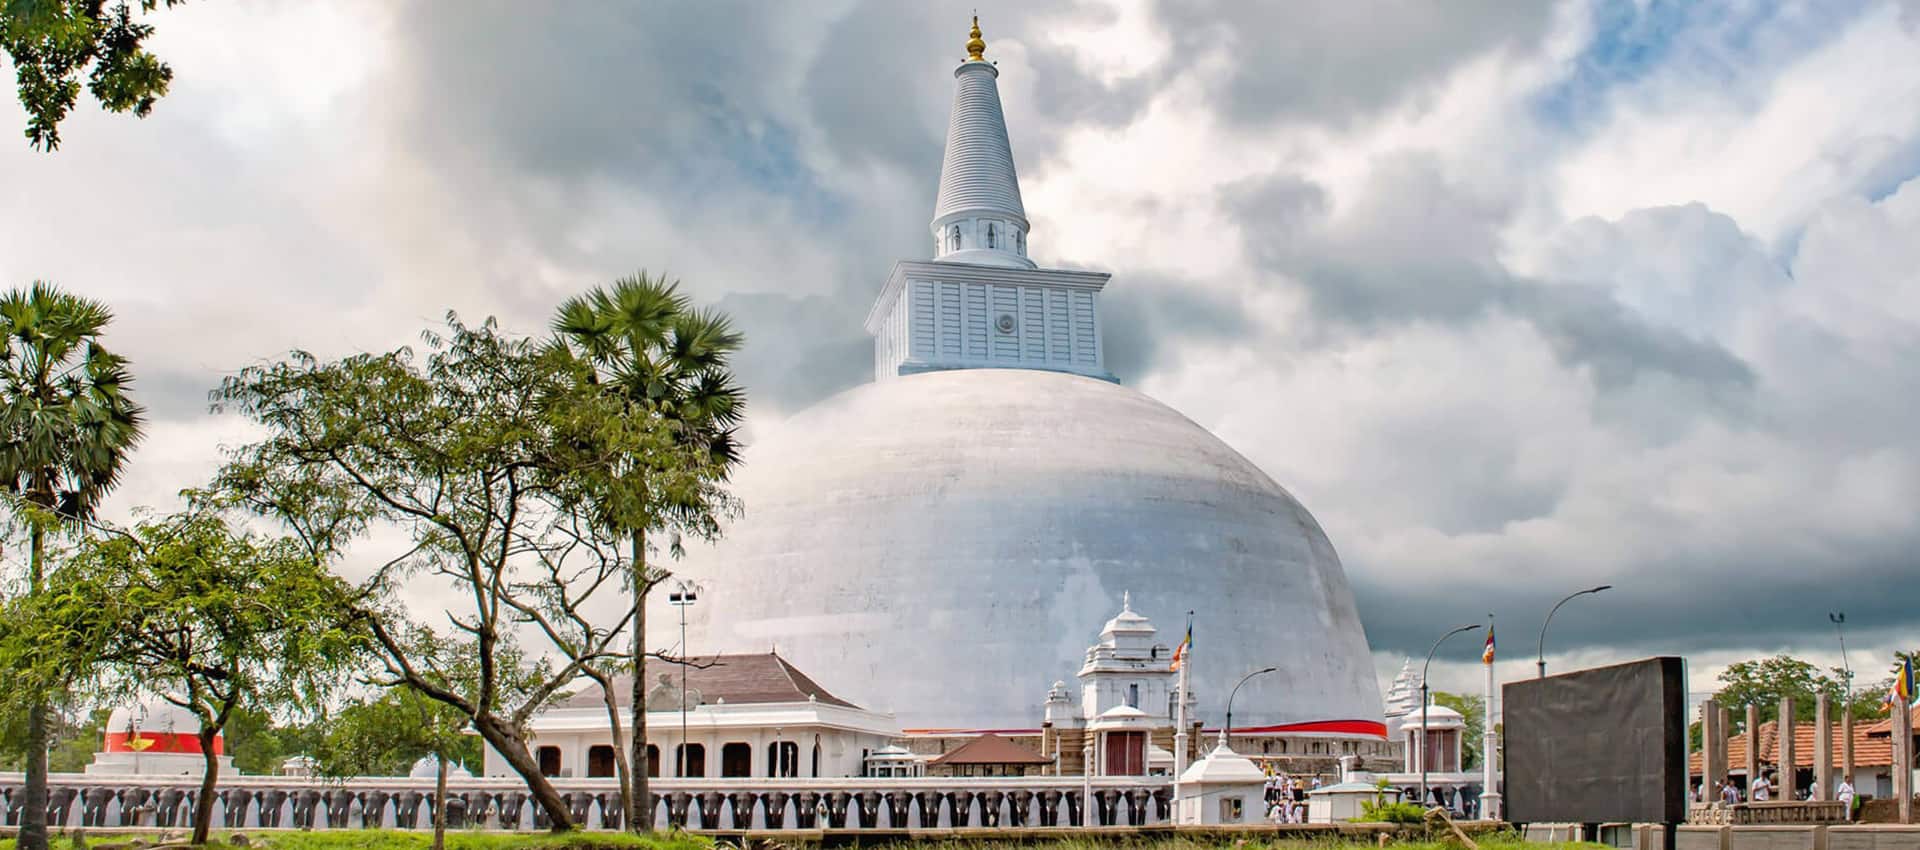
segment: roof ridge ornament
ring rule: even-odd
[[[985,61],[984,54],[986,47],[978,21],[978,14],[972,16],[972,25],[969,35],[969,39],[965,45],[968,55],[966,61]]]

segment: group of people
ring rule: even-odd
[[[1275,824],[1299,824],[1307,822],[1307,804],[1306,791],[1320,787],[1320,780],[1315,776],[1308,785],[1284,774],[1268,776],[1265,786],[1265,798],[1268,804],[1267,819]]]
[[[1744,794],[1741,788],[1730,780],[1719,781],[1710,797],[1703,783],[1698,790],[1697,802],[1716,801],[1721,804],[1730,806],[1744,801],[1753,802],[1770,802],[1777,796],[1776,774],[1763,771],[1753,781]],[[1853,817],[1857,793],[1849,778],[1841,775],[1838,780],[1833,799],[1845,804],[1849,821]],[[1812,791],[1810,787],[1799,790],[1798,799],[1806,800],[1811,798]]]

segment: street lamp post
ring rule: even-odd
[[[1595,594],[1610,589],[1612,585],[1603,585],[1578,591],[1563,598],[1552,608],[1542,626],[1539,637],[1539,644],[1537,658],[1538,678],[1544,679],[1546,672],[1546,664],[1544,660],[1544,642],[1548,627],[1552,618],[1559,608],[1571,600],[1582,595]]]
[[[681,777],[686,777],[688,732],[687,715],[687,669],[690,656],[688,652],[686,638],[686,608],[697,601],[697,594],[692,586],[683,580],[675,579],[676,589],[669,594],[668,602],[679,610],[681,687],[678,699],[680,704],[681,736],[676,758],[677,774]]]
[[[1277,667],[1267,667],[1247,674],[1237,683],[1230,693],[1229,699],[1226,704],[1226,720],[1220,741],[1223,746],[1227,746],[1232,727],[1232,704],[1239,688],[1252,678],[1256,676],[1277,671]]]
[[[1442,636],[1432,647],[1423,666],[1421,678],[1421,723],[1417,754],[1420,764],[1420,804],[1423,809],[1428,805],[1429,794],[1428,781],[1429,760],[1427,756],[1427,744],[1429,740],[1428,715],[1428,701],[1429,691],[1427,678],[1432,658],[1442,643],[1453,635],[1482,628],[1479,624],[1471,624],[1458,627]]]
[[[1844,637],[1844,629],[1845,617],[1844,612],[1829,613],[1829,619],[1835,625],[1843,662],[1844,686],[1843,710],[1850,710],[1851,688],[1851,672]]]

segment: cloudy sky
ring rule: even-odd
[[[1725,662],[1781,650],[1837,664],[1829,611],[1845,610],[1857,668],[1920,638],[1920,1],[1244,3],[1220,1],[980,3],[1041,262],[1114,272],[1105,302],[1109,363],[1122,378],[1210,427],[1301,497],[1330,533],[1354,583],[1383,679],[1451,624],[1499,616],[1504,676],[1525,675],[1542,614],[1563,592],[1603,582],[1617,587],[1556,617],[1549,661],[1561,665],[1681,652],[1701,688]],[[872,366],[860,320],[894,259],[924,256],[954,66],[970,3],[439,4],[196,2],[155,16],[153,47],[176,68],[175,89],[145,121],[80,108],[54,155],[0,142],[0,281],[47,279],[115,305],[114,344],[133,357],[154,424],[115,509],[160,504],[205,476],[242,427],[205,413],[205,393],[222,375],[295,346],[330,355],[405,344],[450,308],[533,334],[560,298],[640,268],[666,272],[739,319],[752,339],[742,366],[760,426],[864,379]],[[1452,644],[1435,684],[1476,688],[1477,645]],[[0,128],[25,121],[7,99]]]

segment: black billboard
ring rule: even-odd
[[[1686,816],[1687,760],[1686,685],[1682,658],[1659,657],[1635,662],[1504,684],[1505,806],[1509,821],[1528,823],[1682,822]]]

